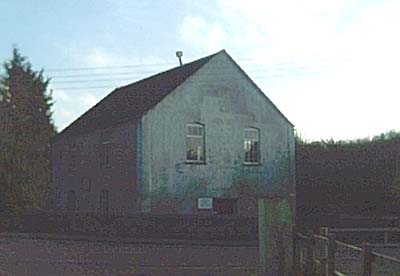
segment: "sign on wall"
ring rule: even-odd
[[[212,209],[213,205],[213,199],[211,198],[198,198],[198,209]]]

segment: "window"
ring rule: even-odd
[[[205,161],[204,138],[204,126],[200,124],[187,124],[186,129],[186,160],[190,162],[197,163],[204,163]]]
[[[260,160],[260,143],[259,130],[254,128],[247,128],[245,129],[244,130],[244,148],[245,154],[244,163],[247,164],[259,164]]]

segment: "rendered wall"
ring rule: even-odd
[[[293,193],[295,180],[293,127],[278,112],[273,106],[239,70],[225,53],[220,53],[143,117],[140,124],[141,134],[141,161],[138,166],[139,180],[143,194],[142,210],[149,211],[153,202],[159,202],[179,212],[194,213],[197,197],[238,197],[238,193],[244,194],[248,191]],[[206,164],[186,164],[185,128],[187,123],[199,122],[205,125]],[[243,131],[245,127],[254,127],[260,129],[261,159],[260,166],[244,166]],[[249,212],[256,215],[256,201]],[[245,200],[245,195],[240,199]]]

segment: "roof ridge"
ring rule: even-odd
[[[144,78],[129,84],[115,88],[114,91],[117,90],[125,88],[138,83],[141,82],[146,81],[152,78],[171,72],[175,70],[181,69],[182,67],[189,66],[195,63],[199,62],[203,60],[210,59],[214,56],[220,53],[226,51],[223,49],[213,54],[194,60],[188,63],[171,68],[166,70]]]

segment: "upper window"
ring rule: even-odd
[[[187,124],[186,129],[186,160],[190,162],[196,162],[201,163],[205,162],[204,135],[204,125],[200,124],[196,124],[192,123],[194,124]]]
[[[259,130],[255,128],[247,128],[245,129],[244,130],[244,150],[245,154],[244,163],[247,164],[259,164],[260,162],[260,139]]]

